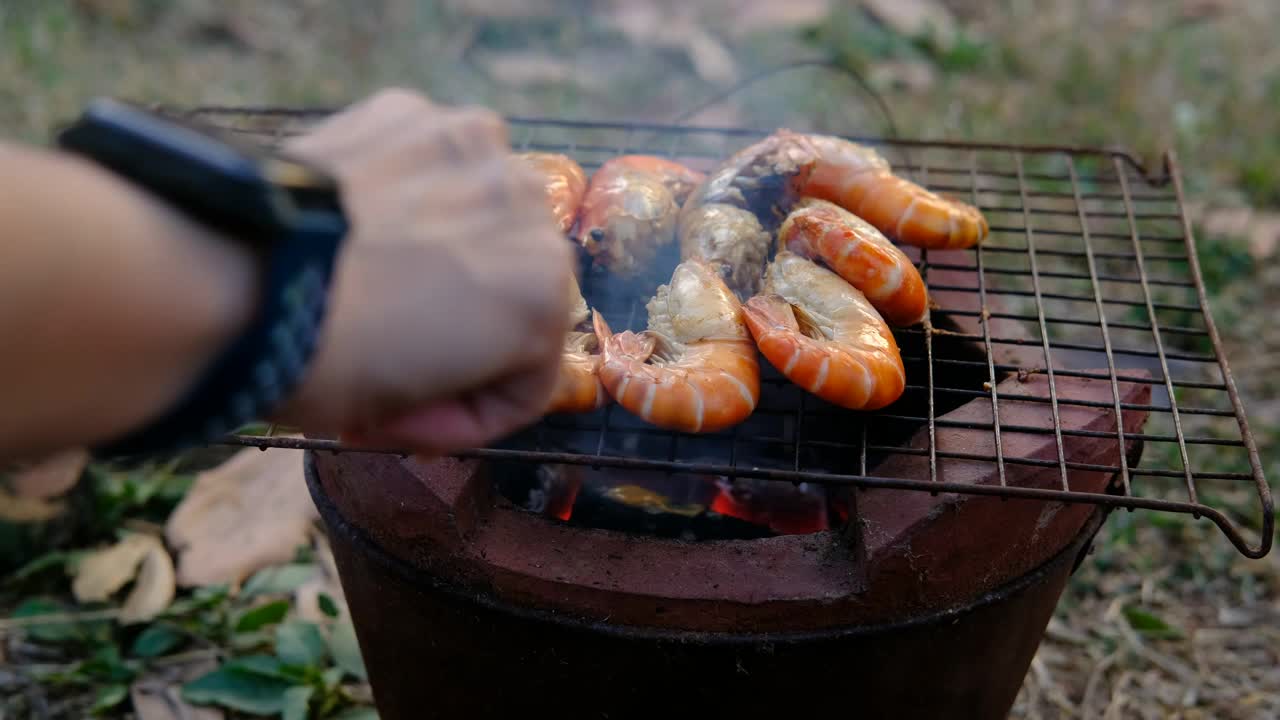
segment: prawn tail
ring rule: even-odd
[[[750,298],[742,307],[745,322],[753,338],[760,344],[768,336],[779,332],[790,335],[800,333],[800,326],[792,305],[779,295],[771,294],[762,294]]]
[[[614,334],[603,317],[598,311],[593,311],[593,326],[606,363],[614,359],[620,359],[642,363],[649,359],[656,347],[656,338],[646,333],[635,333],[630,331]]]

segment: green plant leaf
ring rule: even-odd
[[[151,658],[162,656],[180,645],[185,639],[184,634],[170,626],[158,623],[145,628],[135,639],[131,648],[130,654],[136,657]]]
[[[349,707],[336,715],[331,716],[330,720],[379,720],[379,717],[375,709],[370,707]]]
[[[82,677],[118,683],[131,681],[135,674],[133,667],[122,659],[118,648],[113,644],[108,644],[100,647],[86,660],[79,664],[75,672]]]
[[[300,673],[291,672],[279,658],[267,655],[252,655],[235,659],[226,663],[224,667],[243,673],[259,675],[266,678],[276,679],[292,683],[300,682]]]
[[[62,643],[77,639],[80,634],[75,624],[70,622],[42,622],[38,624],[29,625],[25,629],[26,634],[38,642],[51,643]],[[65,612],[65,608],[58,603],[44,598],[32,598],[22,603],[11,615],[16,618],[40,617]]]
[[[82,552],[52,551],[32,559],[10,575],[8,579],[13,583],[20,583],[49,569],[56,567],[66,567],[69,562],[83,554]]]
[[[246,598],[261,595],[274,595],[291,593],[314,575],[317,567],[311,564],[293,563],[264,569],[256,573],[246,582],[241,591],[241,596]]]
[[[292,681],[245,670],[243,662],[233,661],[184,685],[182,689],[182,696],[186,701],[196,704],[215,704],[238,711],[256,715],[276,715],[285,710],[287,692],[296,685]]]
[[[235,650],[240,652],[256,650],[270,645],[273,638],[273,633],[264,629],[251,632],[239,633],[232,635],[229,639],[230,646]]]
[[[1135,630],[1146,635],[1157,637],[1174,638],[1183,636],[1181,631],[1157,616],[1140,608],[1130,606],[1124,608],[1123,613],[1130,626]]]
[[[96,695],[94,704],[90,707],[90,712],[97,715],[118,705],[125,700],[128,694],[128,687],[123,684],[113,684],[99,689]]]
[[[335,688],[339,685],[346,672],[340,667],[330,667],[323,672],[321,677],[325,687],[330,689]]]
[[[317,602],[320,609],[326,616],[333,618],[337,618],[340,613],[338,606],[331,596],[325,593],[319,593],[317,597]]]
[[[304,667],[318,666],[325,657],[326,643],[318,628],[314,623],[303,621],[292,621],[278,626],[276,630],[276,654],[286,664]]]
[[[347,619],[335,623],[329,636],[329,649],[336,665],[351,675],[361,680],[367,679],[367,675],[355,632],[351,621]]]
[[[280,622],[288,613],[290,605],[285,599],[264,604],[248,610],[240,616],[235,625],[235,632],[239,633],[256,631],[267,625]]]
[[[314,688],[307,686],[295,686],[286,691],[285,696],[282,720],[308,720],[310,699],[314,692]]]

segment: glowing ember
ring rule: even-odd
[[[766,527],[778,534],[807,534],[829,529],[826,493],[820,488],[803,484],[796,486],[791,484],[765,481],[736,481],[717,480],[720,492],[711,504],[712,511]]]

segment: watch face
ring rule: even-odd
[[[269,182],[278,189],[287,193],[292,201],[302,210],[321,210],[341,212],[338,184],[333,177],[302,161],[284,155],[273,155],[263,159],[261,167],[264,175]]]

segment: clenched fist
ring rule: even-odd
[[[390,89],[334,117],[314,131],[291,142],[285,150],[328,169],[338,177],[353,231],[339,261],[320,347],[301,387],[273,419],[316,433],[339,433],[348,441],[398,445],[429,455],[482,445],[536,420],[546,407],[555,382],[562,339],[568,328],[568,290],[573,270],[571,248],[556,227],[537,181],[505,158],[511,152],[502,118],[488,110],[440,107],[409,91]]]

